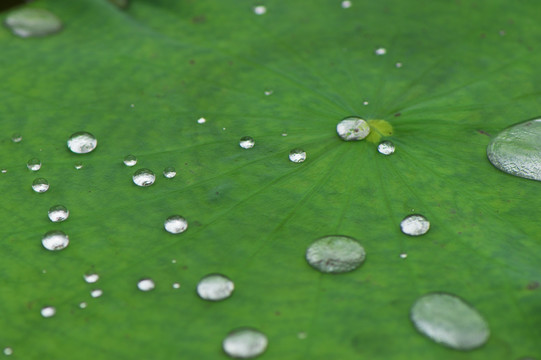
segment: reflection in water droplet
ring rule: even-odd
[[[133,155],[130,154],[126,156],[125,157],[123,161],[123,162],[126,166],[131,167],[137,164],[137,158]]]
[[[174,167],[166,167],[163,172],[164,177],[170,179],[175,177],[177,173]]]
[[[27,168],[32,171],[36,171],[40,170],[41,166],[41,162],[40,160],[36,158],[31,158],[33,159],[28,160],[27,164]]]
[[[340,121],[337,125],[337,133],[342,139],[346,141],[361,140],[365,138],[369,135],[370,131],[370,127],[366,121],[360,118],[355,116],[351,116]]]
[[[206,276],[200,280],[197,286],[197,292],[200,297],[205,300],[217,301],[225,299],[231,296],[231,295],[234,290],[234,283],[230,279],[223,275],[219,274],[212,274]]]
[[[235,358],[244,358],[242,359],[252,358],[261,355],[266,350],[268,343],[267,337],[262,333],[257,330],[250,328],[240,328],[235,330],[234,330],[227,335],[222,344],[224,352],[229,356]]]
[[[267,10],[265,6],[261,5],[259,6],[255,6],[253,9],[254,13],[257,15],[261,15],[265,14]]]
[[[206,119],[202,117],[198,119],[197,122],[198,124],[202,124],[206,123]]]
[[[44,318],[48,318],[54,316],[56,312],[56,310],[54,307],[50,306],[46,306],[41,309],[41,314]]]
[[[378,148],[377,147],[378,152],[384,155],[390,155],[394,153],[395,152],[395,148],[394,144],[390,141],[386,140],[379,143]]]
[[[43,193],[47,191],[49,188],[49,184],[47,180],[43,178],[37,178],[33,181],[32,185],[32,189],[36,192],[39,193]]]
[[[49,219],[53,222],[61,222],[65,220],[69,217],[69,211],[65,206],[61,205],[56,205],[51,207],[48,211],[48,215]]]
[[[434,341],[458,350],[470,350],[481,346],[488,340],[490,333],[488,325],[482,316],[470,305],[460,298],[454,295],[442,293],[431,293],[418,298],[411,309],[410,317],[417,330]]]
[[[487,148],[487,155],[490,162],[499,169],[507,173],[520,177],[541,181],[541,119],[536,119],[514,125],[505,129],[492,139]]]
[[[146,278],[148,279],[143,279],[138,282],[137,287],[142,291],[150,291],[154,289],[155,288],[155,284],[153,280]]]
[[[50,231],[45,234],[42,239],[42,244],[45,249],[52,251],[56,251],[64,249],[69,245],[69,239],[67,235],[62,231],[54,230],[55,231]]]
[[[96,298],[102,296],[103,292],[101,289],[95,289],[90,292],[91,296],[91,297]]]
[[[10,13],[5,20],[5,25],[16,35],[22,38],[44,36],[58,32],[62,28],[62,24],[59,18],[51,12],[44,9],[36,8],[21,8]]]
[[[255,143],[254,139],[252,137],[248,136],[245,136],[241,138],[239,142],[240,147],[244,149],[249,149],[254,147]]]
[[[146,187],[150,186],[154,183],[155,179],[155,174],[150,170],[145,168],[141,168],[134,173],[133,178],[133,182],[138,186],[142,187]]]
[[[79,305],[80,308],[83,309],[87,307],[87,303],[85,302],[81,302]]]
[[[378,55],[385,55],[386,53],[386,49],[384,48],[379,48],[375,50],[375,54]]]
[[[5,347],[3,351],[6,356],[9,356],[13,354],[13,352],[12,348],[8,347]]]
[[[74,168],[77,170],[79,170],[83,168],[83,163],[79,162],[74,164]]]
[[[96,148],[97,144],[97,139],[91,134],[87,132],[76,132],[69,137],[67,144],[68,148],[74,153],[79,154],[83,154],[88,153],[92,151]]]
[[[22,140],[22,135],[18,133],[14,133],[11,137],[12,142],[17,143],[21,142]]]
[[[174,215],[169,217],[165,220],[164,225],[165,230],[172,234],[178,234],[184,232],[188,227],[188,223],[186,219],[181,216],[177,215]]]
[[[304,162],[306,159],[306,153],[304,150],[300,149],[297,148],[290,151],[289,155],[289,159],[291,162],[298,163]]]
[[[176,282],[172,284],[172,286],[174,289],[178,289],[180,288],[180,284],[177,282]]]
[[[344,236],[327,236],[319,239],[312,243],[308,248],[306,252],[306,260],[311,266],[320,271],[326,273],[342,273],[351,271],[357,268],[364,262],[366,255],[364,248],[360,245],[358,241],[350,237]]]
[[[94,283],[98,281],[99,279],[99,275],[95,273],[91,274],[85,274],[84,277],[85,282],[90,283]]]
[[[415,215],[410,215],[403,219],[400,224],[401,230],[404,234],[412,236],[418,236],[423,235],[427,233],[430,227],[430,223],[423,215],[413,214]]]

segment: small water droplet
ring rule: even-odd
[[[80,308],[83,309],[87,307],[87,303],[85,302],[81,302],[79,305]]]
[[[265,6],[261,5],[253,7],[253,10],[256,15],[261,15],[265,14],[267,10]]]
[[[367,101],[363,101],[363,105],[365,106],[369,105],[369,102]]]
[[[9,356],[13,354],[13,352],[12,348],[8,347],[5,347],[3,351],[6,356]]]
[[[297,335],[298,338],[302,340],[307,338],[307,334],[304,332],[299,332]]]
[[[47,191],[49,188],[49,184],[47,180],[43,178],[37,178],[33,181],[32,185],[32,189],[36,192],[39,193],[43,193]]]
[[[304,162],[306,159],[306,153],[304,150],[296,148],[296,149],[291,150],[289,154],[289,159],[291,162],[298,163]]]
[[[400,258],[404,259],[407,258],[408,254],[407,256],[407,253],[401,253],[400,256]]]
[[[404,65],[400,62],[397,62],[395,65],[396,68],[400,68]]]
[[[366,255],[365,251],[358,241],[350,237],[344,236],[327,236],[319,239],[312,243],[308,248],[306,252],[306,259],[309,264],[316,269],[325,273],[342,273],[351,271],[356,269],[364,262]]]
[[[138,186],[143,187],[147,187],[152,185],[155,181],[155,174],[150,170],[145,168],[141,168],[134,173],[133,178],[133,182]]]
[[[48,211],[48,215],[49,219],[53,222],[61,222],[65,220],[69,217],[69,211],[65,206],[61,205],[56,205],[51,207]]]
[[[400,224],[401,230],[404,234],[412,236],[418,236],[423,235],[427,233],[430,227],[430,222],[422,215],[417,214],[413,214],[406,217],[402,220]]]
[[[126,156],[125,157],[123,161],[124,165],[131,167],[137,164],[137,158],[133,155],[130,154]]]
[[[273,91],[271,90],[268,90],[264,91],[264,94],[267,96],[269,96],[273,94]]]
[[[282,132],[281,136],[285,137],[289,135],[287,133],[283,133]]]
[[[369,135],[370,131],[370,127],[367,122],[363,119],[355,116],[351,116],[344,119],[339,122],[336,127],[338,135],[344,140],[347,141],[361,140],[365,138]]]
[[[31,158],[33,159],[28,160],[27,164],[27,168],[32,171],[36,171],[40,170],[41,166],[41,162],[40,160],[36,158]]]
[[[37,8],[21,8],[10,13],[5,20],[5,25],[16,35],[23,38],[45,36],[58,32],[62,28],[62,24],[59,18],[48,10]]]
[[[90,292],[91,296],[91,297],[96,298],[101,297],[103,295],[103,291],[100,289],[95,289]]]
[[[79,170],[83,168],[83,163],[79,162],[74,164],[74,168],[77,170]]]
[[[254,147],[255,143],[254,139],[252,137],[248,136],[245,136],[241,138],[239,142],[240,147],[244,149],[250,149]]]
[[[394,153],[395,152],[395,148],[394,144],[390,141],[387,140],[385,141],[380,142],[377,148],[378,152],[384,155],[390,155]]]
[[[202,117],[198,119],[197,122],[198,124],[202,124],[206,123],[206,119]]]
[[[375,50],[375,54],[379,56],[384,55],[385,55],[387,51],[386,50],[385,48],[379,48]]]
[[[22,140],[22,135],[19,133],[14,133],[11,137],[12,142],[17,143],[21,142]]]
[[[349,1],[345,0],[347,1],[342,1],[341,6],[342,8],[346,9],[351,7],[352,6],[352,2],[350,1]]]
[[[135,107],[135,104],[130,104],[130,107],[133,108]]]
[[[257,357],[265,351],[268,345],[268,339],[264,334],[257,330],[250,328],[239,328],[230,332],[223,341],[222,346],[225,353],[232,358],[242,358],[244,359]]]
[[[96,148],[97,144],[97,139],[91,134],[87,132],[76,132],[70,136],[67,142],[68,149],[74,153],[79,154],[83,154],[88,153],[92,151]]]
[[[90,283],[96,283],[99,279],[99,275],[95,273],[91,273],[93,274],[85,274],[84,277],[85,282]]]
[[[180,284],[177,282],[176,282],[172,284],[172,286],[174,289],[178,289],[180,288]]]
[[[164,177],[170,179],[171,179],[175,177],[177,173],[174,167],[166,167],[163,172]]]
[[[230,279],[223,275],[219,274],[211,274],[206,276],[200,280],[197,286],[197,292],[200,297],[205,300],[216,301],[222,300],[230,297],[234,289],[234,283]]]
[[[431,293],[423,296],[416,300],[411,309],[410,317],[412,322],[419,332],[436,342],[458,350],[470,350],[481,346],[488,340],[490,333],[488,325],[482,316],[470,305],[460,298],[454,295],[442,293]]]
[[[172,259],[171,263],[172,262],[174,264],[178,263],[177,262],[177,260],[176,259]]]
[[[186,219],[181,216],[177,215],[172,215],[166,219],[164,223],[164,227],[166,231],[172,234],[178,234],[183,232],[187,230],[188,226],[188,223]]]
[[[7,169],[2,169],[1,172],[2,173],[4,174],[7,173]]]
[[[56,251],[64,249],[69,245],[69,239],[67,235],[62,231],[54,230],[55,231],[50,231],[45,234],[42,239],[42,244],[45,249],[52,251]]]
[[[138,282],[137,286],[141,291],[145,291],[145,292],[153,290],[155,288],[155,284],[153,280],[148,278],[144,279],[143,279]]]
[[[48,318],[54,316],[56,312],[56,311],[55,307],[50,306],[46,306],[41,309],[41,314],[44,318]]]

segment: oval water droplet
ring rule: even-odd
[[[92,151],[96,148],[97,144],[97,139],[91,134],[87,132],[76,132],[70,136],[67,142],[68,149],[74,153],[79,154],[83,154],[88,153]]]
[[[139,281],[137,285],[138,289],[145,292],[153,290],[155,288],[155,284],[153,280],[148,278],[147,278]]]
[[[206,276],[200,280],[197,286],[197,292],[200,297],[205,300],[216,301],[223,300],[231,296],[234,290],[234,283],[230,279],[223,275],[219,274],[211,274]]]
[[[15,133],[13,134],[12,134],[11,138],[12,142],[17,143],[21,142],[22,140],[22,135],[19,133]]]
[[[419,332],[436,342],[458,350],[470,350],[481,346],[488,340],[490,333],[488,325],[482,316],[470,305],[460,298],[454,295],[443,293],[431,293],[423,296],[416,300],[411,309],[410,317],[412,322]]]
[[[141,168],[134,173],[133,178],[133,182],[138,186],[143,187],[147,187],[152,185],[155,181],[155,174],[150,170],[145,168]]]
[[[91,297],[96,298],[101,297],[103,295],[103,291],[100,289],[95,289],[90,292],[91,296]]]
[[[54,14],[47,10],[39,8],[21,8],[10,13],[5,20],[5,25],[16,35],[23,38],[45,36],[55,33],[61,30],[62,26],[61,20]]]
[[[50,306],[46,306],[41,309],[41,314],[44,318],[48,318],[54,316],[56,312],[56,311],[55,307]]]
[[[175,168],[173,167],[166,167],[163,172],[164,177],[168,179],[171,179],[175,177],[177,173]]]
[[[180,287],[180,283],[176,282],[172,284],[172,287],[175,289],[179,289]]]
[[[13,354],[13,352],[12,348],[8,347],[5,347],[3,351],[6,356],[9,356]]]
[[[364,262],[366,255],[365,249],[360,244],[357,240],[347,236],[327,236],[319,239],[312,243],[308,248],[306,252],[306,260],[311,266],[320,271],[326,273],[342,273],[351,271],[356,269]]]
[[[400,258],[404,259],[407,258],[408,254],[407,256],[407,253],[401,253],[400,256]]]
[[[41,166],[41,162],[40,160],[36,158],[31,158],[33,159],[28,160],[27,164],[27,168],[32,171],[36,171],[40,170]]]
[[[197,122],[198,124],[202,124],[206,123],[206,119],[202,117],[198,119]]]
[[[253,7],[253,10],[256,15],[261,15],[265,14],[267,10],[265,6],[261,5]]]
[[[48,211],[48,215],[49,219],[53,222],[61,222],[65,220],[69,217],[69,211],[65,206],[61,205],[56,205],[51,207]]]
[[[90,283],[94,283],[98,281],[99,279],[99,275],[95,273],[91,273],[93,274],[85,274],[84,277],[85,282]]]
[[[390,141],[387,140],[385,141],[380,142],[377,148],[378,152],[384,155],[390,155],[394,153],[395,152],[395,148],[394,144]]]
[[[386,50],[385,48],[379,48],[375,50],[375,54],[381,56],[381,55],[385,55],[387,51]]]
[[[348,141],[355,141],[362,140],[367,137],[370,133],[370,127],[367,122],[363,119],[355,116],[351,116],[340,121],[337,125],[337,133],[343,140]]]
[[[55,231],[50,231],[45,234],[42,239],[42,244],[45,249],[52,251],[58,251],[66,248],[69,244],[69,239],[67,235],[62,231],[54,230]]]
[[[49,188],[49,184],[47,180],[43,178],[37,178],[33,181],[32,185],[32,189],[36,192],[39,193],[43,193],[47,191]]]
[[[178,234],[183,232],[187,230],[188,226],[188,223],[186,219],[181,216],[177,215],[174,215],[167,218],[164,223],[164,227],[166,231],[172,234]]]
[[[126,166],[131,167],[137,164],[137,158],[133,155],[130,154],[126,156],[125,157],[123,161],[123,162]]]
[[[541,181],[541,119],[536,119],[514,125],[505,129],[492,139],[487,148],[487,155],[490,162],[497,168],[507,173],[520,177]]]
[[[7,169],[2,169],[1,172],[2,173],[4,174],[7,173]]]
[[[265,351],[268,345],[268,340],[265,334],[255,329],[249,328],[239,328],[230,332],[223,341],[222,346],[225,353],[232,358],[238,358],[245,359],[257,357]]]
[[[413,214],[406,217],[402,220],[400,224],[401,230],[404,234],[412,236],[418,236],[423,235],[427,233],[430,227],[430,222],[422,215],[417,214]]]
[[[249,136],[245,136],[241,138],[239,142],[240,147],[244,149],[249,149],[253,148],[255,144],[255,140],[251,137]]]
[[[81,302],[79,305],[80,308],[83,309],[87,307],[87,303],[85,302]]]
[[[304,150],[300,149],[297,148],[290,151],[289,156],[288,154],[290,162],[299,163],[304,162],[306,159],[306,153]]]

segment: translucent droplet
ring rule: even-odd
[[[94,283],[98,281],[99,279],[99,275],[95,273],[91,273],[93,274],[85,274],[84,277],[85,282],[90,283]]]
[[[11,137],[12,142],[17,143],[21,142],[22,140],[22,135],[18,133],[14,133]]]
[[[216,301],[222,300],[230,297],[234,289],[234,283],[230,279],[223,275],[219,274],[212,274],[206,276],[200,280],[197,286],[197,292],[200,297],[205,300]]]
[[[299,332],[297,335],[298,338],[302,340],[307,338],[307,334],[304,332]]]
[[[184,232],[188,227],[188,223],[186,219],[181,216],[177,215],[174,215],[169,217],[165,220],[164,225],[165,230],[172,234],[178,234]]]
[[[304,162],[306,159],[306,153],[304,150],[300,149],[297,148],[290,151],[289,155],[289,159],[291,162],[298,163]]]
[[[79,162],[74,164],[74,168],[77,170],[79,170],[83,168],[83,163]]]
[[[378,152],[384,155],[390,155],[394,153],[395,149],[395,148],[394,144],[390,141],[386,140],[379,143],[378,148],[377,147]]]
[[[347,1],[342,1],[341,5],[343,9],[350,8],[352,6],[352,2],[350,1],[345,0]]]
[[[404,65],[400,62],[398,62],[395,64],[396,68],[400,68]]]
[[[232,358],[239,358],[244,359],[257,357],[265,351],[268,345],[267,337],[259,331],[251,328],[239,328],[229,333],[224,340],[222,346],[225,353]]]
[[[361,140],[365,138],[369,135],[370,131],[370,127],[366,121],[356,116],[352,116],[344,119],[339,122],[336,129],[338,134],[343,140],[348,141]]]
[[[65,220],[69,217],[69,211],[65,206],[61,205],[56,205],[51,207],[48,211],[48,215],[49,219],[53,222],[61,222]]]
[[[2,173],[4,174],[7,173],[7,169],[2,169],[1,172]]]
[[[56,251],[64,249],[69,245],[69,239],[67,235],[62,231],[54,230],[55,231],[50,231],[45,234],[42,239],[42,244],[45,249],[52,251]]]
[[[39,193],[43,193],[47,191],[49,188],[49,184],[47,180],[43,178],[37,178],[33,181],[32,185],[32,189],[36,192]]]
[[[174,167],[166,167],[163,172],[164,177],[170,179],[175,177],[177,173]]]
[[[137,158],[133,155],[130,154],[126,156],[125,157],[123,161],[123,162],[126,166],[131,167],[137,164]]]
[[[306,252],[306,260],[311,266],[320,271],[326,273],[342,273],[351,271],[356,269],[364,262],[366,255],[365,251],[358,241],[350,237],[344,236],[327,236],[319,239],[312,243],[308,248]]]
[[[104,292],[100,289],[95,289],[90,292],[91,296],[91,297],[96,298],[101,297],[103,293]]]
[[[3,351],[6,356],[9,356],[13,354],[13,352],[12,348],[8,347],[5,347]]]
[[[487,155],[490,162],[497,168],[507,173],[520,177],[541,181],[541,119],[536,119],[517,124],[507,128],[494,137],[487,148]]]
[[[41,314],[44,318],[48,318],[54,316],[56,312],[56,310],[54,307],[50,306],[46,306],[41,309]]]
[[[415,215],[410,215],[406,217],[402,220],[400,224],[401,230],[404,234],[412,236],[418,236],[423,235],[427,233],[430,227],[430,223],[423,215],[413,214]]]
[[[385,55],[386,53],[386,49],[384,48],[379,48],[375,50],[375,54],[378,55]]]
[[[150,291],[154,289],[155,288],[155,284],[153,280],[146,278],[148,279],[143,279],[138,282],[137,287],[142,291]]]
[[[62,29],[62,24],[59,18],[49,11],[39,8],[21,8],[10,13],[5,20],[5,25],[16,35],[24,38],[31,37],[46,36],[57,32]]]
[[[80,308],[83,309],[87,307],[87,303],[85,302],[81,302],[79,305]]]
[[[265,6],[261,5],[253,7],[253,10],[256,15],[261,15],[265,14],[267,10]]]
[[[419,332],[436,342],[458,350],[470,350],[481,346],[488,340],[490,333],[488,325],[482,316],[470,305],[460,298],[454,295],[442,293],[431,293],[418,298],[411,309],[410,317],[414,325]]]
[[[364,106],[369,105],[369,102],[368,101],[364,101],[363,104]]]
[[[266,90],[265,92],[264,90],[264,95],[268,96],[272,95],[273,91],[271,90]]]
[[[289,135],[287,133],[283,133],[282,132],[281,136],[285,137]]]
[[[202,124],[206,123],[206,119],[202,117],[198,119],[197,122],[198,124]]]
[[[91,134],[87,132],[76,132],[69,137],[67,144],[68,148],[74,153],[79,154],[83,154],[88,153],[92,151],[96,148],[97,144],[97,139]]]
[[[141,168],[134,173],[133,177],[133,181],[137,186],[146,187],[150,186],[154,183],[155,179],[155,174],[150,170],[145,168]]]
[[[40,160],[36,158],[31,158],[33,159],[28,160],[27,164],[27,168],[32,171],[36,171],[40,170],[41,166],[41,162]]]
[[[180,284],[177,282],[176,282],[172,284],[172,286],[174,289],[178,289],[180,288]]]
[[[109,2],[113,4],[119,8],[121,9],[125,9],[127,8],[129,4],[129,0],[109,0]]]
[[[400,256],[400,258],[404,259],[407,258],[408,254],[407,256],[407,253],[401,253]]]
[[[250,149],[254,147],[255,143],[254,139],[252,137],[248,136],[245,136],[241,138],[239,142],[240,147],[244,149]]]

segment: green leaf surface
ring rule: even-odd
[[[509,125],[539,116],[541,87],[541,33],[535,1],[353,1],[351,8],[342,8],[340,1],[265,0],[266,14],[255,15],[252,7],[263,3],[233,0],[139,0],[123,11],[105,0],[40,1],[31,6],[47,8],[64,21],[63,31],[49,37],[20,39],[4,28],[0,32],[0,167],[8,171],[0,175],[2,229],[0,233],[0,348],[11,347],[15,359],[222,359],[221,341],[230,330],[243,326],[254,327],[268,335],[269,347],[261,359],[514,359],[528,356],[541,357],[541,221],[541,183],[501,173],[488,162],[485,149],[491,138]],[[454,293],[472,304],[487,320],[492,334],[485,346],[467,353],[436,344],[417,332],[408,317],[414,300],[433,290]],[[368,254],[362,267],[346,274],[322,274],[310,267],[303,258],[308,245],[324,235],[343,235],[358,238]],[[378,154],[374,138],[359,142],[344,142],[335,134],[337,121],[351,115],[390,123],[396,151],[391,157]],[[194,292],[198,281],[209,273],[224,273],[236,283],[233,297],[221,302],[205,302]],[[88,155],[70,154],[65,140],[76,131],[88,131],[98,138],[98,148]],[[421,213],[432,222],[429,233],[413,238],[400,233],[400,221],[410,213]],[[44,250],[40,238],[50,230],[62,230],[70,236],[70,247],[56,253]],[[187,232],[175,236],[164,231],[163,221],[172,214],[183,215],[190,223]],[[157,173],[156,183],[146,189],[132,184],[132,173],[142,166]],[[47,219],[47,210],[58,203],[71,211],[68,221],[54,225]],[[47,178],[51,188],[44,194],[33,193],[30,185],[35,177]],[[288,152],[295,147],[307,151],[307,161],[297,164],[288,161]],[[153,292],[138,291],[136,282],[149,276],[157,283]],[[37,156],[44,164],[37,174],[27,170],[25,161]],[[237,145],[241,136],[253,136],[256,146],[246,151]],[[57,308],[55,317],[43,319],[39,310],[48,304]],[[126,154],[136,154],[139,163],[131,169],[121,163]],[[165,179],[160,172],[169,165],[179,172],[175,179]],[[82,274],[97,272],[101,279],[95,284],[84,283]],[[91,289],[103,289],[102,297],[90,298]],[[16,131],[24,137],[19,144],[9,139]],[[374,54],[380,46],[387,50],[385,55]],[[80,171],[73,168],[79,160],[85,165]]]

